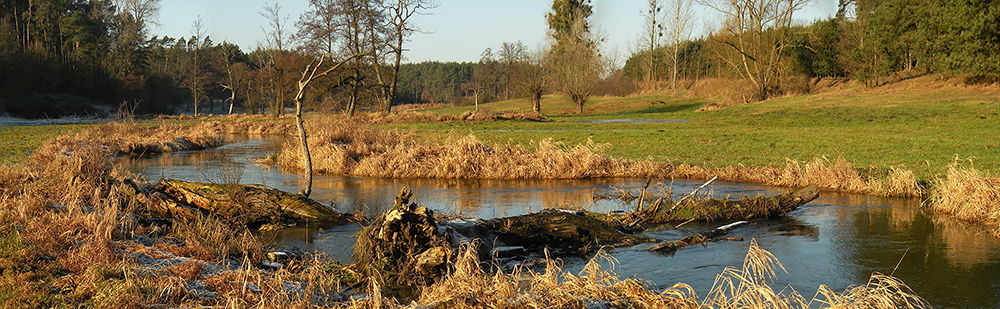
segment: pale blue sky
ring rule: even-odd
[[[407,62],[440,61],[477,61],[483,50],[489,47],[498,48],[502,42],[522,40],[530,49],[545,43],[547,26],[543,16],[551,7],[551,0],[439,0],[440,6],[430,15],[414,17],[416,24],[427,33],[415,33],[407,47],[410,51],[405,54]],[[185,37],[192,35],[192,23],[200,15],[205,23],[205,29],[214,42],[228,41],[240,45],[244,51],[252,50],[263,37],[261,26],[266,26],[268,21],[259,14],[265,5],[277,1],[273,0],[162,0],[158,26],[151,27],[153,34],[162,36]],[[607,35],[603,48],[610,53],[617,49],[620,59],[630,54],[642,29],[642,18],[638,13],[647,0],[593,0],[594,14],[590,23]],[[837,0],[814,0],[811,5],[797,13],[796,19],[805,22],[831,17],[835,12]],[[717,23],[714,13],[695,4],[693,35],[700,36]],[[308,9],[308,0],[280,1],[282,14],[290,17],[288,28],[292,32],[300,14]]]

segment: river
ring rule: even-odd
[[[617,249],[609,253],[618,261],[613,270],[621,277],[639,277],[659,287],[668,287],[679,281],[693,286],[699,296],[704,296],[725,267],[740,267],[751,239],[756,239],[760,247],[771,252],[783,265],[787,273],[779,269],[776,281],[770,284],[776,291],[788,286],[810,299],[821,284],[839,292],[851,286],[864,285],[873,272],[889,274],[899,278],[936,308],[1000,308],[1000,241],[980,227],[966,225],[950,217],[924,210],[919,199],[885,198],[850,194],[823,192],[819,198],[780,218],[752,221],[731,231],[729,236],[742,237],[747,241],[724,241],[686,247],[669,256],[645,251],[651,244]],[[639,188],[645,180],[623,179],[544,180],[377,179],[334,176],[316,176],[312,197],[341,211],[377,215],[392,204],[394,197],[402,187],[409,187],[415,194],[414,201],[439,213],[485,218],[517,215],[554,207],[565,207],[602,212],[624,210],[630,207],[612,200],[595,200],[594,195],[612,192],[612,187]],[[303,185],[298,172],[253,163],[249,160],[277,152],[286,137],[231,137],[230,144],[209,150],[168,153],[140,159],[121,159],[124,166],[154,182],[162,178],[215,182],[238,177],[242,183],[259,183],[296,193]],[[343,262],[349,262],[355,234],[362,227],[356,223],[338,226],[295,228],[265,235],[291,248],[322,251]],[[707,190],[714,196],[775,195],[792,189],[738,183],[715,182]],[[680,229],[646,232],[645,236],[668,240],[676,240],[729,222],[689,223]],[[678,180],[673,183],[675,195],[687,194],[702,181]],[[575,272],[581,270],[586,260],[566,257],[563,269]]]

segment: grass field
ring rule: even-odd
[[[917,79],[872,89],[853,85],[808,95],[774,99],[758,103],[740,105],[713,111],[696,111],[712,102],[705,99],[652,94],[632,97],[598,97],[591,100],[582,115],[569,114],[575,109],[569,99],[561,96],[545,96],[541,109],[553,122],[517,122],[511,121],[402,123],[389,126],[432,136],[461,136],[473,133],[487,143],[510,143],[527,145],[548,137],[571,145],[586,142],[588,138],[613,145],[608,154],[617,158],[667,160],[671,162],[710,167],[741,166],[784,166],[787,160],[808,161],[818,158],[844,159],[860,169],[883,170],[890,167],[899,167],[911,170],[922,180],[943,174],[955,159],[965,160],[971,158],[976,168],[995,174],[1000,171],[1000,118],[995,85],[968,87],[939,80],[935,77],[922,77]],[[531,111],[526,99],[482,104],[480,108],[487,111]],[[681,123],[587,123],[582,121],[611,119],[674,119],[688,121]],[[459,114],[473,107],[449,107],[422,111],[426,113]]]
[[[32,151],[40,146],[47,140],[51,138],[71,132],[77,132],[83,129],[96,126],[92,124],[79,124],[77,125],[62,125],[28,126],[0,127],[0,162],[23,162]]]

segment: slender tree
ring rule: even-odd
[[[687,41],[688,37],[688,30],[690,26],[692,13],[691,8],[691,0],[669,0],[667,9],[668,21],[668,37],[671,41],[670,50],[672,54],[671,79],[671,88],[676,90],[678,75],[681,64],[680,57],[680,53],[682,46],[682,42]]]
[[[663,35],[663,30],[662,5],[659,0],[648,0],[646,7],[640,11],[641,15],[644,19],[644,29],[643,46],[648,54],[645,63],[645,81],[647,89],[655,89],[658,80],[656,54]]]
[[[429,10],[432,10],[438,7],[438,3],[433,0],[389,0],[385,7],[387,11],[388,22],[387,23],[389,31],[386,42],[388,43],[389,51],[393,61],[391,74],[384,99],[382,108],[382,112],[386,113],[390,113],[392,103],[395,98],[399,79],[399,73],[401,62],[403,58],[404,49],[403,45],[414,32],[421,31],[412,22],[411,17],[418,14],[427,14]]]
[[[281,15],[281,5],[276,2],[269,5],[265,5],[259,14],[268,20],[268,28],[261,27],[266,38],[261,49],[265,50],[266,56],[262,65],[265,72],[265,80],[271,100],[271,114],[280,116],[284,111],[286,89],[290,88],[291,81],[286,74],[286,65],[289,61],[287,49],[292,41],[287,26],[290,17]]]
[[[209,77],[204,67],[206,57],[203,53],[204,49],[211,45],[210,41],[205,35],[203,19],[199,16],[192,24],[192,29],[193,33],[190,39],[187,43],[187,50],[189,55],[189,59],[187,69],[187,74],[183,82],[184,87],[187,88],[191,96],[195,116],[199,115],[199,107],[201,102],[204,98],[206,87],[209,82]]]
[[[307,137],[302,116],[302,100],[305,92],[309,84],[318,79],[326,76],[333,72],[352,59],[371,52],[371,50],[366,50],[361,53],[353,55],[336,63],[321,72],[325,59],[332,57],[332,54],[324,54],[306,66],[296,84],[297,90],[294,99],[296,110],[295,114],[300,143],[303,153],[303,159],[304,175],[306,179],[304,187],[298,194],[308,197],[311,193],[312,179],[312,170],[311,157],[308,146]]]

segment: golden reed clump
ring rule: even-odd
[[[930,208],[934,210],[952,215],[959,219],[987,225],[992,227],[994,235],[1000,237],[1000,178],[990,177],[985,173],[977,170],[973,167],[965,167],[953,162],[949,167],[945,177],[937,179],[931,192],[930,203]]]
[[[609,145],[589,141],[585,144],[570,146],[547,139],[538,142],[532,150],[522,145],[486,145],[473,134],[441,144],[415,142],[413,138],[400,133],[376,128],[343,118],[321,118],[310,122],[308,138],[315,171],[321,173],[384,178],[470,178],[493,179],[571,179],[601,177],[661,177],[669,172],[669,164],[649,160],[634,161],[611,158],[604,155]],[[277,163],[284,166],[301,169],[301,149],[298,143],[285,143],[277,159]]]
[[[788,160],[784,167],[757,167],[731,166],[715,168],[709,167],[701,167],[682,164],[675,167],[675,176],[681,178],[708,179],[717,174],[720,180],[740,182],[746,182],[789,187],[801,187],[811,184],[815,184],[824,190],[883,196],[908,197],[919,197],[926,193],[925,189],[917,179],[913,172],[902,168],[894,167],[875,175],[866,175],[841,157],[832,161],[825,158],[817,158],[812,161],[804,163],[796,160]]]

